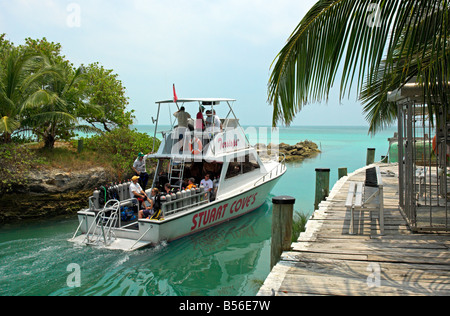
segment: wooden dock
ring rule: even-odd
[[[365,167],[338,181],[331,192],[328,199],[320,204],[319,208],[308,222],[306,232],[301,234],[298,242],[292,244],[292,251],[282,253],[281,260],[273,269],[259,291],[258,296],[288,296],[307,295],[358,296],[398,295],[402,296],[419,295],[450,295],[450,234],[411,234],[398,207],[398,164],[380,164],[380,168],[384,185],[384,201],[385,235],[380,237],[377,212],[372,212],[372,220],[369,211],[357,212],[354,219],[358,224],[357,235],[349,235],[350,213],[344,206],[350,181],[365,181]]]

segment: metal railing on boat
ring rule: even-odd
[[[102,237],[105,245],[106,246],[110,240],[111,241],[114,233],[113,228],[117,226],[117,222],[119,221],[119,212],[122,206],[127,206],[132,205],[139,202],[134,198],[119,202],[118,200],[111,200],[107,202],[102,210],[98,211],[94,218],[94,220],[86,232],[86,236],[82,243],[89,244],[99,244]],[[86,219],[87,222],[87,217],[83,217],[71,240],[74,240]],[[90,208],[91,211],[95,211],[95,209]],[[101,231],[97,232],[98,228]],[[106,215],[110,212],[109,216]],[[88,238],[92,235],[91,239]]]
[[[172,200],[172,196],[168,201],[169,196],[166,196],[166,201],[162,205],[162,217],[173,215],[196,206],[209,203],[210,192],[206,192],[202,186],[195,194],[186,195],[186,191],[184,191],[184,197],[183,195],[183,191],[179,192],[180,193],[176,199]]]
[[[259,185],[261,181],[262,182],[265,182],[266,180],[270,180],[273,178],[278,177],[278,175],[282,174],[286,169],[286,158],[285,154],[281,153],[281,157],[283,158],[280,164],[279,164],[274,168],[267,173],[255,182],[254,185],[255,187]]]

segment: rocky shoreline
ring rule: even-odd
[[[49,218],[57,216],[74,214],[81,209],[88,207],[88,199],[92,194],[94,188],[115,180],[113,176],[106,169],[99,167],[93,167],[78,171],[69,171],[61,169],[42,169],[30,171],[26,185],[14,188],[14,194],[6,194],[0,197],[0,224],[9,223],[24,220],[29,220],[48,217]]]

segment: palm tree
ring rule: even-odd
[[[87,131],[94,131],[93,127],[78,124],[78,117],[81,112],[85,113],[88,112],[98,115],[103,112],[96,106],[83,102],[85,91],[80,85],[86,78],[84,67],[82,66],[75,70],[64,63],[45,66],[41,71],[46,74],[43,81],[44,86],[30,95],[25,103],[25,107],[29,108],[28,117],[23,123],[32,128],[35,134],[44,140],[44,147],[49,149],[53,148],[58,136],[70,136],[69,133],[76,130]]]
[[[28,97],[33,91],[39,76],[33,75],[42,64],[42,59],[36,55],[23,53],[18,48],[12,48],[6,52],[3,52],[4,59],[0,65],[0,133],[3,137],[3,142],[10,142],[12,133],[16,130],[20,128],[21,124],[22,114],[25,108],[25,104]]]
[[[447,97],[449,73],[450,49],[447,43],[449,38],[449,4],[447,0],[321,0],[316,3],[306,15],[294,31],[274,62],[269,84],[269,102],[274,105],[273,122],[274,126],[280,121],[289,125],[305,104],[326,100],[338,74],[342,71],[340,82],[340,99],[349,93],[354,83],[365,104],[364,110],[370,123],[370,131],[374,132],[379,128],[392,122],[396,117],[396,108],[387,102],[385,96],[387,91],[400,88],[409,81],[415,81],[422,84],[425,96],[431,105],[433,96],[439,96],[444,104],[448,104]]]

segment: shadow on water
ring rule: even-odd
[[[76,220],[65,220],[60,223],[28,225],[23,228],[10,226],[0,232],[0,295],[165,295],[255,295],[269,271],[269,263],[271,228],[271,196],[262,207],[250,214],[192,236],[187,237],[171,243],[163,243],[157,246],[129,253],[86,247],[77,247],[67,241],[78,225]],[[72,288],[67,285],[73,271],[67,268],[72,264],[79,265],[81,286]]]

